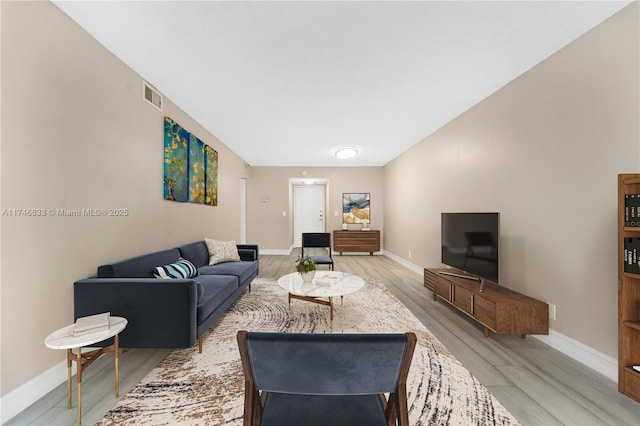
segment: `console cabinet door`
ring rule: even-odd
[[[496,306],[495,302],[489,300],[481,296],[475,295],[474,300],[474,317],[480,322],[490,329],[495,331],[497,323],[496,322]]]
[[[451,289],[452,285],[449,281],[441,279],[442,278],[438,277],[436,283],[435,289],[435,293],[439,296],[447,300],[447,301],[451,301]]]
[[[473,316],[473,297],[474,297],[472,292],[458,285],[453,285],[453,304],[460,309],[469,314]]]

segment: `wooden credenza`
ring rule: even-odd
[[[455,269],[433,268],[424,268],[424,286],[433,292],[433,300],[440,298],[466,314],[484,326],[484,336],[488,338],[490,330],[498,334],[519,334],[523,338],[528,334],[549,334],[549,317],[548,304],[487,281],[483,292],[479,292],[479,282],[462,278],[439,274],[443,272],[464,273]]]
[[[380,230],[360,231],[355,230],[353,231],[333,230],[333,247],[334,251],[339,252],[341,256],[343,252],[369,252],[371,256],[375,252],[380,250]]]

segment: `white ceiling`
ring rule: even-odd
[[[419,141],[627,5],[631,1],[384,1],[292,1],[286,2],[154,1],[53,1],[56,5],[113,53],[253,166],[382,166]],[[337,160],[332,151],[341,145],[356,145],[361,153],[355,159]]]

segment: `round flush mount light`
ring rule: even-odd
[[[358,149],[354,146],[344,146],[337,148],[334,153],[337,158],[342,159],[347,159],[355,157],[358,153]]]

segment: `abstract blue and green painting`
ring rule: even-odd
[[[217,185],[218,178],[218,153],[214,149],[207,145],[205,145],[205,179],[206,177],[205,186],[205,204],[213,206],[217,206],[218,200],[218,183]]]
[[[205,144],[199,139],[193,135],[191,135],[189,146],[189,202],[203,204],[205,199],[205,175],[204,148]]]
[[[164,164],[164,199],[173,201],[188,202],[217,206],[218,182],[218,153],[194,135],[187,131],[169,117],[165,117]]]
[[[188,201],[188,171],[189,133],[178,124],[166,116],[164,124],[165,129],[164,152],[164,199],[184,202]]]

